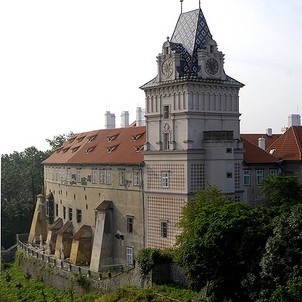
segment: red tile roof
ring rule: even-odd
[[[112,201],[106,200],[105,200],[94,210],[99,211],[105,211],[111,209],[113,209]]]
[[[243,137],[241,137],[241,141],[243,142],[244,156],[244,162],[248,164],[261,164],[276,163],[278,162],[278,158],[270,154],[256,145],[247,140]]]
[[[65,234],[63,233],[72,234],[73,228],[72,222],[71,221],[67,221],[64,225],[58,232],[60,234]]]
[[[91,226],[85,225],[83,225],[76,233],[73,237],[74,240],[79,240],[81,238],[91,238],[92,236],[92,231]]]
[[[301,161],[302,159],[302,126],[292,126],[280,137],[270,146],[270,150],[274,150],[274,156],[280,159],[288,161]]]
[[[258,146],[258,139],[260,138],[264,138],[265,140],[265,146],[266,150],[269,149],[270,145],[274,143],[282,134],[275,134],[269,135],[265,134],[261,134],[257,133],[259,134],[241,134],[240,136],[251,143],[257,146]]]
[[[61,229],[63,225],[63,221],[62,218],[58,218],[54,223],[49,226],[49,230],[57,230]]]
[[[144,161],[142,151],[146,138],[146,126],[133,126],[123,128],[105,129],[86,132],[76,134],[66,142],[42,163],[47,164],[126,164],[138,164]]]

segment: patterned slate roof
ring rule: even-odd
[[[205,79],[199,78],[196,76],[185,76],[175,80],[167,80],[164,82],[157,82],[157,77],[154,78],[145,84],[140,87],[141,89],[150,88],[157,86],[162,86],[174,84],[178,84],[191,82],[194,83],[199,82],[197,83],[212,84],[216,84],[232,86],[237,87],[242,87],[245,85],[234,79],[229,76],[227,76],[225,80],[213,79]]]
[[[76,134],[65,143],[43,162],[45,164],[125,164],[140,164],[143,160],[143,155],[142,153],[146,138],[145,134],[146,130],[146,126],[134,126],[130,127],[109,129],[104,129],[80,133]]]
[[[172,36],[171,42],[175,43],[175,49],[181,53],[181,60],[184,64],[184,74],[196,74],[198,71],[198,66],[197,51],[201,49],[205,48],[207,41],[212,38],[210,31],[205,18],[201,9],[197,9],[195,10],[183,13],[180,15]]]

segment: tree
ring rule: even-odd
[[[276,219],[272,237],[269,238],[266,244],[265,251],[260,264],[261,268],[261,273],[262,289],[260,293],[261,301],[301,301],[302,287],[302,269],[301,265],[302,261],[302,204],[299,204],[292,207],[290,213],[284,213]]]
[[[61,146],[70,138],[74,135],[72,131],[71,131],[67,134],[61,134],[53,137],[53,139],[46,139],[46,140],[49,144],[51,148],[51,151],[54,151]]]
[[[37,195],[43,192],[43,169],[42,162],[47,156],[45,152],[39,151],[34,147],[30,147],[21,152],[15,152],[9,155],[5,154],[1,156],[1,193],[2,223],[2,245],[7,248],[15,243],[15,235],[18,233],[28,233],[30,225]]]
[[[277,175],[267,178],[263,179],[262,184],[262,189],[261,189],[270,205],[288,205],[295,204],[302,201],[302,187],[297,177],[293,176],[287,176]]]
[[[183,230],[181,235],[177,238],[177,243],[179,250],[179,260],[192,285],[195,290],[200,290],[206,287],[207,295],[212,297],[213,301],[222,301],[226,298],[236,301],[248,301],[248,296],[241,284],[245,279],[249,272],[253,272],[256,274],[259,269],[259,264],[266,241],[271,231],[268,221],[271,214],[269,209],[263,207],[251,208],[246,204],[239,202],[233,202],[219,191],[216,187],[210,187],[203,191],[199,192],[193,200],[187,204],[183,211],[183,215],[180,222],[180,226]]]

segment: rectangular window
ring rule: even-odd
[[[256,170],[256,185],[261,185],[261,183],[263,179],[264,175],[264,171],[262,170]]]
[[[79,209],[77,209],[76,216],[77,222],[80,223],[82,222],[82,211]]]
[[[97,183],[97,170],[96,169],[92,169],[92,183],[95,184]]]
[[[226,148],[226,152],[227,154],[231,154],[232,152],[232,148]]]
[[[63,206],[63,219],[66,219],[66,208],[67,207]]]
[[[233,178],[233,173],[231,172],[227,172],[226,174],[226,178]]]
[[[71,170],[69,167],[67,170],[67,178],[68,184],[71,180]]]
[[[58,204],[55,204],[55,209],[56,217],[58,217]]]
[[[135,263],[133,262],[134,258],[133,256],[134,254],[134,249],[131,247],[127,247],[126,250],[126,256],[127,260],[126,258],[127,265],[131,266]]]
[[[125,184],[125,170],[119,170],[119,184],[120,186],[124,186]]]
[[[127,232],[129,233],[133,233],[133,223],[134,219],[133,216],[128,216],[127,219]]]
[[[169,148],[169,133],[163,133],[163,148],[164,150],[168,150]]]
[[[105,171],[106,170],[102,169],[100,171],[100,182],[101,184],[105,184]]]
[[[69,221],[72,221],[72,208],[68,208]]]
[[[164,188],[168,188],[169,186],[169,172],[162,172],[162,187]]]
[[[246,186],[250,186],[250,170],[244,170],[243,173],[243,185]]]
[[[76,172],[76,182],[79,183],[81,182],[81,170],[79,167]]]
[[[111,170],[107,169],[109,170],[106,170],[106,184],[110,185],[111,183]]]
[[[169,111],[169,106],[164,106],[164,117],[165,119],[169,118],[169,113],[170,109]]]
[[[272,176],[276,176],[278,174],[277,169],[270,169],[269,173],[271,177]]]
[[[161,237],[163,238],[167,238],[168,224],[166,221],[162,221],[161,224]]]
[[[135,186],[139,186],[140,184],[140,171],[138,170],[134,170],[133,173],[133,185]]]

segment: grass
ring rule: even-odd
[[[197,293],[173,285],[157,286],[147,289],[142,289],[134,287],[124,287],[120,288],[114,292],[108,294],[94,293],[87,294],[82,297],[75,297],[70,293],[61,291],[47,285],[40,281],[33,279],[30,275],[23,272],[16,262],[6,266],[0,273],[0,302],[14,302],[18,301],[25,302],[66,302],[72,301],[77,302],[114,302],[118,301],[123,302],[143,302],[147,301],[162,302],[173,302],[206,301]]]

